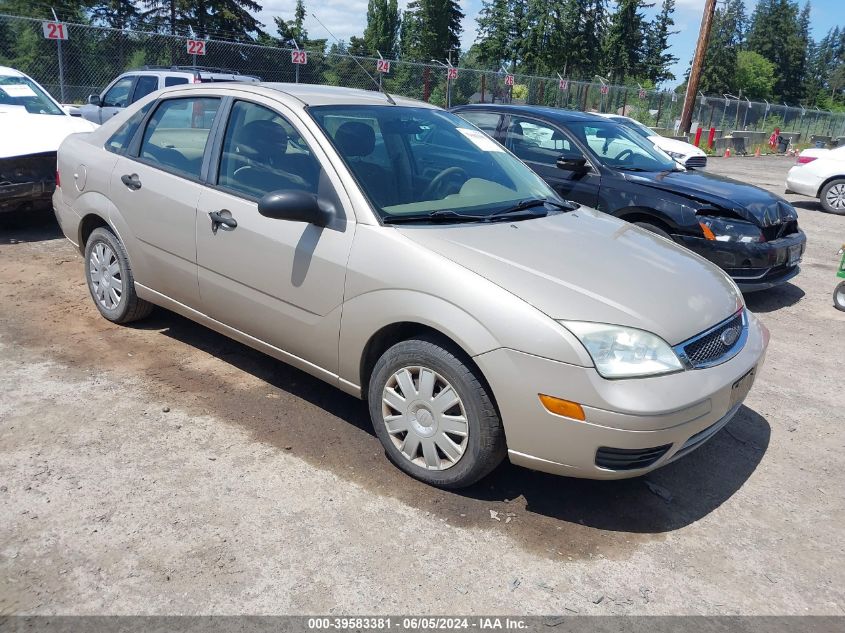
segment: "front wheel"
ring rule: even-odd
[[[820,201],[824,209],[831,213],[839,215],[845,215],[845,179],[836,179],[826,184],[822,189],[820,193]]]
[[[368,389],[369,411],[376,434],[392,462],[408,474],[426,483],[445,488],[458,488],[471,485],[492,471],[503,459],[506,453],[504,432],[498,413],[486,386],[468,362],[437,340],[417,339],[401,342],[388,349],[375,365]]]
[[[833,296],[834,305],[837,309],[841,311],[845,311],[845,281],[841,281],[837,286],[834,291]]]

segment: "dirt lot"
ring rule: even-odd
[[[551,477],[506,465],[476,487],[459,493],[438,491],[413,481],[388,464],[370,428],[364,405],[308,376],[163,310],[131,328],[114,326],[99,317],[83,284],[82,261],[49,218],[0,225],[0,614],[205,613],[314,613],[845,614],[845,428],[845,391],[842,387],[845,316],[831,306],[837,248],[845,239],[845,219],[823,213],[814,201],[800,200],[799,212],[810,241],[800,276],[786,287],[746,299],[773,332],[766,366],[738,417],[699,451],[643,479],[602,483]],[[712,168],[781,192],[789,159],[712,159]]]

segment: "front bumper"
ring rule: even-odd
[[[592,368],[571,365],[508,349],[498,349],[475,357],[476,362],[491,386],[502,418],[511,462],[544,472],[591,479],[617,479],[638,476],[665,465],[697,448],[730,421],[742,401],[731,402],[733,385],[752,370],[760,370],[769,338],[768,331],[753,315],[749,315],[748,338],[742,350],[727,362],[707,369],[689,370],[663,376],[638,379],[606,380]],[[581,403],[587,420],[580,421],[549,413],[537,397],[541,393]],[[615,469],[606,465],[616,454],[665,448],[656,459],[644,467]]]
[[[800,269],[798,265],[806,247],[806,235],[799,229],[796,233],[772,241],[749,243],[715,241],[693,236],[677,235],[673,238],[679,243],[709,260],[727,272],[743,292],[759,291],[784,283],[797,275]],[[790,253],[798,253],[798,259],[790,261]]]
[[[49,209],[51,205],[51,197],[55,188],[56,154],[54,152],[42,154],[0,159],[0,213],[28,210],[36,211]]]

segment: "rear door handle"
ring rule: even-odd
[[[125,174],[121,176],[121,180],[125,186],[132,190],[137,190],[141,188],[141,182],[137,174]]]
[[[222,226],[227,227],[223,230],[232,230],[238,226],[237,221],[233,218],[228,210],[223,209],[219,211],[212,211],[208,214],[212,223],[212,230],[213,234],[216,234],[219,227]]]

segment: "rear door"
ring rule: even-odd
[[[591,165],[588,157],[582,152],[568,133],[556,126],[541,120],[519,116],[509,116],[505,135],[505,146],[529,166],[549,184],[561,197],[592,207],[597,206],[601,180],[600,172]],[[563,169],[558,166],[559,158],[581,158],[587,161],[584,170]]]
[[[220,97],[198,96],[165,98],[156,105],[143,130],[138,132],[129,150],[119,158],[112,174],[110,196],[133,240],[135,251],[131,253],[136,281],[172,299],[196,309],[200,307],[196,265],[196,209],[202,188],[201,179],[207,160],[206,146],[212,124],[221,102]]]

